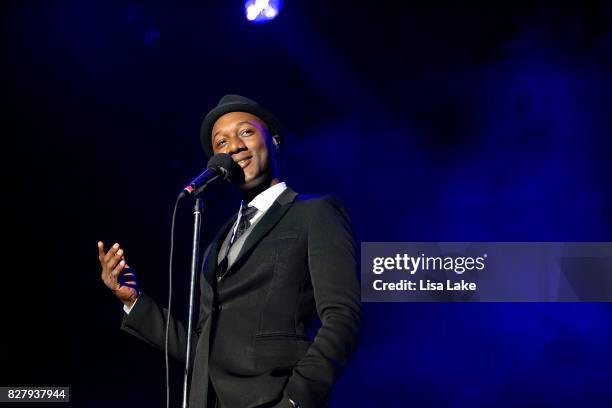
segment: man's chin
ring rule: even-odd
[[[244,183],[239,184],[238,187],[240,190],[245,191],[251,190],[255,188],[257,188],[263,184],[265,180],[250,179],[246,179]]]
[[[243,192],[261,188],[264,187],[269,187],[270,181],[271,183],[272,178],[268,177],[251,178],[245,177],[245,182],[237,186]]]

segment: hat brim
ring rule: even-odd
[[[241,102],[233,102],[224,104],[216,107],[209,112],[205,117],[202,123],[200,131],[200,140],[203,149],[209,158],[213,156],[211,135],[214,124],[220,117],[228,113],[235,112],[244,112],[252,114],[256,116],[265,122],[271,135],[276,135],[281,136],[282,131],[280,123],[276,117],[263,107],[249,103]]]

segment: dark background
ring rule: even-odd
[[[351,212],[357,241],[611,241],[612,63],[612,6],[604,1],[559,2],[345,1],[287,1],[278,19],[266,25],[252,25],[245,20],[241,1],[125,2],[95,0],[78,2],[2,2],[2,58],[3,214],[2,323],[0,335],[0,385],[70,385],[73,406],[102,407],[163,406],[163,354],[120,331],[121,305],[101,283],[95,242],[121,242],[144,290],[165,304],[171,207],[179,188],[206,165],[198,140],[200,120],[224,93],[239,93],[256,99],[280,117],[287,131],[283,167],[285,179],[298,192],[338,194]],[[612,404],[611,304],[567,304],[388,304],[365,304],[361,347],[333,393],[331,407],[606,407]],[[191,216],[189,206],[181,207],[178,219],[175,309],[185,310]],[[216,187],[217,201],[209,200],[203,231],[205,241],[238,206],[236,195],[226,186]],[[174,366],[174,397],[178,397],[181,370]]]

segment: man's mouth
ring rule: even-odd
[[[236,162],[240,167],[244,169],[244,168],[250,164],[252,156],[250,156]]]

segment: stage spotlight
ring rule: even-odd
[[[274,19],[280,11],[282,7],[282,0],[245,0],[245,15],[248,20],[254,23],[265,23]]]

